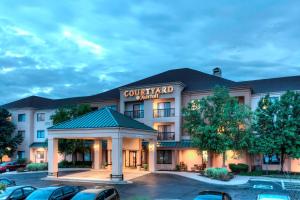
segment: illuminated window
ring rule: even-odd
[[[172,151],[170,150],[158,150],[157,153],[157,164],[172,164]]]
[[[44,151],[37,151],[37,159],[44,159]]]

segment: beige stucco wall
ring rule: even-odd
[[[189,149],[185,150],[180,150],[179,153],[179,163],[182,162],[186,165],[187,165],[187,170],[189,171],[193,169],[191,168],[195,166],[193,165],[201,165],[202,163],[202,155],[196,150],[192,149]]]
[[[294,172],[300,172],[300,159],[291,159],[291,171]]]

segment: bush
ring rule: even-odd
[[[232,163],[230,164],[229,165],[230,170],[234,173],[244,173],[248,172],[249,168],[250,167],[246,164],[241,163],[237,164]]]
[[[47,170],[48,168],[48,163],[30,163],[32,164],[28,164],[26,167],[27,170],[30,171],[38,171]]]
[[[25,158],[20,158],[15,161],[19,164],[26,164],[27,163],[27,159]]]
[[[0,191],[1,191],[6,189],[6,185],[2,184],[0,184]]]
[[[224,181],[228,181],[233,178],[233,175],[231,173],[230,174],[226,168],[207,168],[204,172],[204,176],[215,179]]]
[[[61,168],[90,168],[92,165],[92,161],[76,161],[75,164],[72,162],[70,162],[66,160],[62,160],[62,161],[58,163],[58,167]]]
[[[227,174],[228,176],[228,170],[225,168],[207,168],[205,171],[205,175],[212,178],[219,179],[222,177],[226,176]]]

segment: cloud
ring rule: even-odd
[[[59,98],[95,94],[169,69],[181,67],[190,67],[208,73],[216,66],[221,66],[225,78],[236,80],[246,80],[282,76],[299,75],[300,68],[299,11],[300,1],[287,1],[255,0],[250,2],[234,1],[229,4],[225,1],[203,1],[199,0],[185,1],[156,1],[142,0],[137,2],[116,0],[116,1],[97,0],[89,1],[82,0],[74,1],[46,1],[30,0],[19,2],[8,0],[3,0],[0,6],[0,105],[27,95],[39,95],[52,98]]]

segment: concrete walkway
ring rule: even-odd
[[[229,181],[223,181],[212,179],[205,177],[199,175],[199,173],[192,172],[188,172],[162,171],[158,171],[154,173],[165,174],[172,174],[181,176],[192,179],[207,183],[211,184],[222,185],[240,185],[245,184],[249,181],[249,177],[245,176],[236,176],[232,179]]]
[[[240,185],[248,183],[249,180],[261,181],[280,182],[287,182],[300,183],[300,180],[296,179],[288,179],[278,178],[251,176],[243,176],[235,175],[234,178],[229,181],[223,181],[212,179],[205,177],[199,175],[199,173],[191,172],[186,172],[168,171],[158,171],[154,173],[163,174],[172,174],[181,176],[192,179],[196,180],[210,184],[223,185]]]
[[[40,171],[29,171],[19,172],[15,171],[5,172],[1,174],[8,174],[6,175],[13,174],[25,174],[40,173],[44,173],[49,171],[47,170],[44,170]],[[61,172],[76,171],[88,171],[92,169],[89,168],[59,168],[60,173]]]
[[[42,179],[45,180],[59,181],[78,182],[83,182],[96,183],[117,184],[121,184],[132,183],[132,181],[131,180],[150,173],[151,172],[145,171],[139,171],[135,169],[125,169],[123,170],[124,180],[122,181],[112,181],[110,177],[111,171],[106,169],[101,169],[103,170],[92,170],[77,172],[71,173],[66,175],[62,175],[58,177],[47,177]]]

